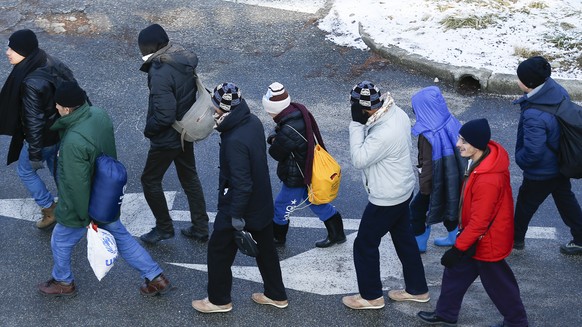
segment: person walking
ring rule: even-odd
[[[570,179],[560,174],[556,149],[559,149],[560,127],[556,117],[552,114],[535,108],[538,106],[557,106],[565,99],[569,99],[569,95],[565,89],[551,78],[551,67],[547,60],[540,56],[535,56],[524,61],[517,67],[518,85],[525,94],[513,103],[519,105],[521,109],[517,133],[515,156],[515,161],[523,171],[523,180],[518,193],[515,211],[515,218],[514,249],[521,250],[525,248],[525,238],[529,223],[537,210],[547,197],[551,194],[560,215],[565,224],[569,227],[573,239],[559,248],[562,253],[568,255],[582,255],[582,211],[575,195],[572,191]]]
[[[528,326],[528,320],[515,276],[505,259],[511,252],[512,247],[513,213],[513,200],[510,179],[508,153],[501,145],[491,140],[491,132],[487,119],[477,119],[468,122],[461,127],[457,143],[461,156],[470,159],[463,185],[460,202],[460,232],[453,247],[445,252],[440,261],[445,266],[440,294],[435,312],[420,311],[417,315],[421,320],[429,324],[456,325],[464,295],[478,276],[486,292],[504,318],[503,322],[496,326],[507,326],[524,327]]]
[[[244,221],[244,229],[250,232],[257,244],[258,250],[256,261],[264,283],[264,292],[252,294],[251,299],[258,304],[270,305],[279,308],[286,308],[288,304],[287,296],[283,282],[278,255],[273,240],[273,203],[269,172],[267,164],[266,145],[263,126],[260,120],[251,112],[238,87],[232,83],[223,83],[215,87],[212,94],[212,101],[215,106],[216,129],[220,134],[218,211],[215,219],[213,231],[208,242],[207,264],[208,270],[208,297],[200,300],[193,300],[192,305],[195,310],[204,313],[228,312],[232,310],[231,290],[232,286],[232,267],[238,248],[234,238],[234,233],[240,226],[235,229],[233,223]]]
[[[180,230],[184,236],[203,242],[208,240],[208,218],[203,191],[196,168],[193,143],[184,141],[182,146],[181,135],[171,126],[176,120],[180,120],[196,100],[196,69],[198,62],[196,54],[170,41],[164,29],[159,24],[153,24],[139,32],[138,43],[144,62],[140,70],[148,74],[149,101],[144,134],[150,141],[150,147],[141,179],[145,198],[156,220],[156,224],[149,233],[139,236],[142,241],[151,244],[174,237],[174,229],[162,185],[162,180],[170,165],[174,163],[179,180],[187,198],[190,212],[191,226]]]
[[[422,89],[412,97],[412,108],[417,120],[412,128],[412,134],[418,137],[418,149],[419,191],[414,197],[410,205],[412,226],[420,252],[426,252],[428,239],[431,231],[431,225],[443,223],[448,232],[447,236],[435,239],[434,244],[438,246],[452,246],[456,239],[458,228],[458,203],[463,173],[467,161],[461,157],[455,145],[461,124],[450,112],[439,88],[435,86],[430,86]]]
[[[103,153],[116,159],[116,149],[112,121],[104,110],[87,104],[85,91],[75,82],[63,82],[57,89],[54,96],[60,116],[50,129],[60,134],[61,138],[57,168],[59,177],[58,181],[59,199],[55,211],[57,222],[52,233],[51,244],[54,262],[51,279],[38,285],[39,293],[48,296],[74,296],[77,292],[71,267],[71,257],[74,246],[87,234],[87,227],[92,220],[88,213],[91,188],[96,158]],[[110,223],[95,222],[99,228],[109,231],[114,237],[119,253],[131,267],[139,271],[144,281],[140,288],[140,293],[145,296],[164,294],[171,290],[171,283],[164,275],[161,268],[127,230],[120,221],[118,212],[118,218]]]
[[[28,29],[23,29],[15,32],[9,37],[8,48],[6,52],[8,59],[13,68],[0,93],[0,134],[12,136],[7,156],[7,164],[17,161],[17,174],[26,188],[41,210],[42,218],[36,222],[36,227],[40,229],[50,229],[56,222],[54,212],[56,205],[55,197],[49,190],[37,171],[47,166],[56,183],[56,160],[59,143],[59,134],[49,128],[59,116],[54,101],[54,92],[59,79],[75,81],[73,74],[67,66],[56,58],[49,55],[39,47],[37,36],[34,32]]]
[[[354,168],[362,170],[362,179],[368,195],[368,202],[361,219],[353,250],[354,262],[360,294],[342,297],[342,302],[348,307],[354,309],[381,309],[385,306],[380,275],[380,264],[379,247],[383,236],[389,232],[397,255],[403,266],[405,289],[388,291],[388,297],[395,301],[429,302],[430,298],[424,272],[423,265],[410,223],[410,203],[414,187],[415,179],[411,157],[411,146],[410,119],[403,110],[398,107],[389,93],[382,97],[379,88],[369,81],[364,81],[354,86],[350,94],[352,121],[349,126],[351,159]]]
[[[271,157],[277,161],[277,175],[282,182],[282,186],[274,204],[275,213],[273,219],[275,245],[284,245],[289,227],[290,217],[294,210],[308,206],[326,226],[327,234],[326,238],[315,243],[316,247],[325,248],[336,244],[340,244],[346,241],[341,214],[332,204],[324,204],[316,205],[309,202],[307,186],[311,184],[311,176],[315,143],[325,148],[318,126],[313,116],[304,105],[291,101],[289,94],[281,83],[275,82],[270,85],[262,100],[263,108],[273,119],[277,125],[273,134],[269,135],[267,142],[271,145],[268,150]]]

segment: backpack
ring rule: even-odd
[[[103,153],[96,158],[88,208],[89,216],[94,220],[105,224],[113,222],[119,217],[120,210],[126,187],[127,179],[127,171],[123,164],[119,161]]]
[[[182,149],[184,146],[184,141],[193,142],[199,141],[204,139],[210,135],[214,127],[214,120],[213,116],[214,112],[214,106],[211,99],[210,92],[206,89],[198,76],[196,76],[196,82],[197,88],[196,101],[184,115],[180,121],[176,120],[172,126],[181,136]]]
[[[554,115],[558,121],[560,126],[560,134],[559,147],[557,150],[548,144],[548,146],[557,156],[560,173],[569,178],[582,178],[582,143],[582,107],[573,102],[569,99],[564,99],[557,105],[552,106],[540,105],[536,105],[531,107]]]

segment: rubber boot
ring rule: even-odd
[[[340,244],[346,242],[346,237],[344,232],[342,218],[339,212],[335,212],[337,213],[324,222],[328,233],[327,237],[323,240],[316,242],[315,246],[321,248],[325,248],[331,246],[335,244]]]
[[[430,236],[431,226],[427,226],[425,227],[425,231],[423,234],[416,236],[415,237],[420,253],[425,253],[427,249],[427,244],[429,236]]]
[[[435,238],[434,243],[437,246],[445,247],[452,246],[455,244],[456,239],[458,231],[458,227],[452,231],[448,232],[448,236],[441,238]]]
[[[286,242],[286,235],[288,231],[289,227],[289,223],[285,224],[286,225],[281,225],[274,223],[273,222],[274,242],[275,246],[284,246]]]

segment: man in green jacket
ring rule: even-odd
[[[59,198],[55,212],[57,223],[53,231],[51,241],[54,263],[51,279],[38,285],[39,293],[50,296],[72,296],[77,294],[70,265],[72,250],[87,232],[87,227],[92,220],[88,212],[92,181],[96,158],[103,153],[116,159],[115,141],[112,123],[107,113],[103,110],[89,105],[86,100],[86,93],[74,82],[65,82],[57,88],[55,95],[56,108],[61,116],[50,129],[59,132],[61,139],[57,166]],[[140,289],[141,295],[152,296],[168,292],[171,288],[170,282],[162,273],[162,269],[129,233],[120,221],[118,216],[114,222],[106,224],[97,223],[98,227],[110,232],[115,239],[119,252],[129,265],[138,270],[145,281]]]

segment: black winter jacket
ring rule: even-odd
[[[275,128],[276,134],[269,149],[269,153],[274,160],[278,161],[277,174],[280,180],[288,187],[301,187],[305,186],[302,170],[304,170],[307,153],[307,142],[305,141],[306,127],[301,111],[296,111],[282,118]]]
[[[21,89],[23,108],[22,116],[25,139],[29,146],[29,159],[38,161],[42,160],[42,148],[53,145],[59,142],[59,136],[57,132],[49,130],[51,126],[59,117],[54,100],[54,93],[56,89],[56,76],[60,76],[63,80],[74,81],[73,73],[68,67],[57,59],[47,55],[47,64],[30,73],[23,81],[21,85]]]
[[[264,229],[272,220],[274,212],[272,193],[267,159],[263,125],[259,119],[251,113],[244,99],[239,105],[235,107],[216,129],[221,133],[221,139],[219,161],[220,166],[219,177],[218,212],[215,223],[215,229],[231,228],[231,217],[244,218],[247,230],[256,231]]]
[[[152,55],[142,66],[141,70],[148,72],[149,102],[144,135],[149,138],[151,147],[156,148],[176,149],[182,147],[179,133],[171,126],[174,122],[181,119],[195,101],[197,89],[195,79],[195,69],[199,61],[196,54],[178,45],[171,43]]]

